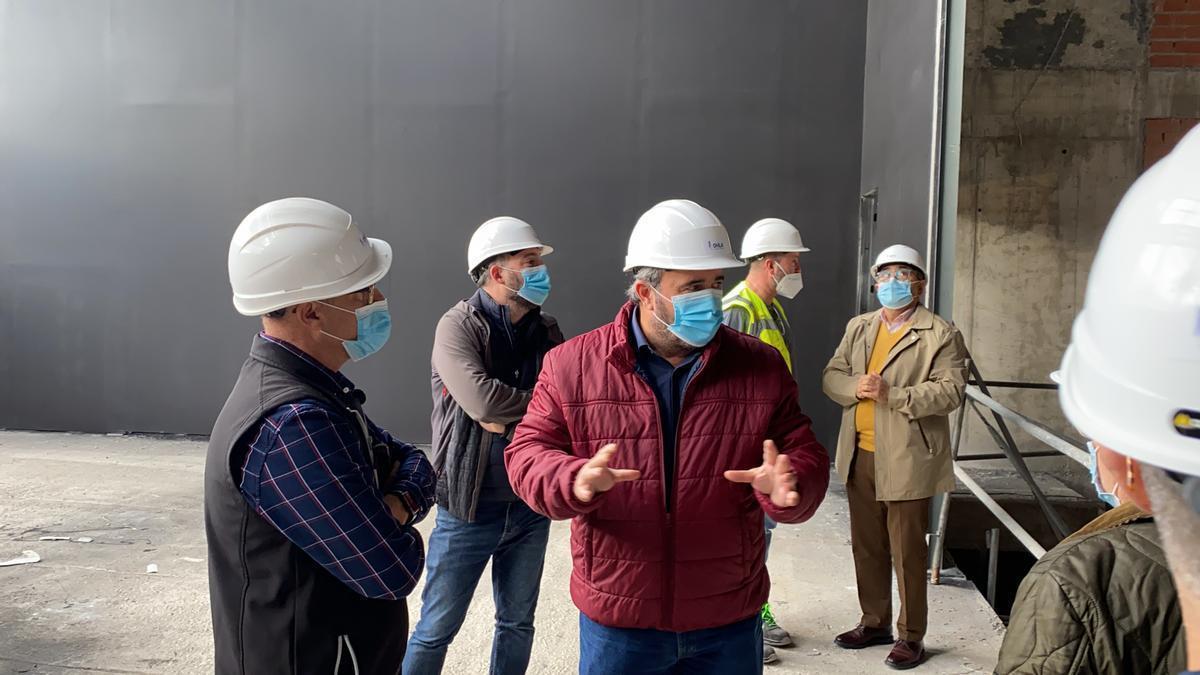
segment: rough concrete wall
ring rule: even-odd
[[[1071,322],[1081,305],[1087,277],[1098,241],[1118,200],[1142,170],[1144,119],[1193,116],[1200,110],[1200,74],[1186,69],[1152,70],[1148,61],[1148,44],[1156,9],[1151,0],[979,0],[968,5],[954,315],[985,378],[1045,382],[1069,341]],[[999,399],[1059,430],[1068,430],[1052,391],[1009,391],[998,394]],[[967,451],[995,451],[994,446],[978,423],[969,427]],[[1035,460],[1035,468],[1076,470],[1069,461]],[[1026,447],[1041,449],[1036,442],[1025,438]]]

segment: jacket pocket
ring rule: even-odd
[[[917,419],[913,421],[917,427],[924,446],[930,455],[934,454],[934,450],[928,439],[920,419]]]

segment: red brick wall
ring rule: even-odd
[[[1150,67],[1155,68],[1183,68],[1200,66],[1200,0],[1154,0],[1154,19],[1150,36]]]
[[[1200,121],[1200,118],[1151,118],[1144,121],[1143,169],[1148,168],[1171,151],[1179,140]]]
[[[1153,0],[1153,22],[1150,33],[1149,62],[1151,68],[1170,68],[1183,69],[1200,68],[1200,0]],[[1143,169],[1149,168],[1172,150],[1179,140],[1198,123],[1200,119],[1188,117],[1172,117],[1168,118],[1149,118],[1144,120],[1143,159]]]

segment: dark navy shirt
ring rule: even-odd
[[[490,354],[489,375],[509,386],[529,392],[536,384],[541,357],[548,347],[545,327],[541,320],[539,308],[532,308],[518,323],[512,324],[507,306],[497,304],[489,294],[480,289],[472,300],[486,317],[490,327]],[[505,435],[494,434],[479,498],[481,502],[510,502],[518,500],[511,487],[504,464],[503,453],[509,442]]]
[[[636,344],[636,366],[638,374],[651,386],[657,399],[661,421],[663,462],[667,511],[671,510],[675,474],[677,433],[684,393],[687,385],[695,374],[699,361],[700,350],[693,351],[678,367],[658,355],[649,344],[639,324],[639,310],[635,308],[631,320],[631,328]]]

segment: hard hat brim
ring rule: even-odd
[[[899,260],[892,260],[890,261],[883,261],[876,264],[871,267],[870,272],[873,278],[881,267],[885,267],[889,265],[898,264],[906,265],[918,270],[928,279],[928,272],[921,266],[909,261]]]
[[[393,252],[390,244],[380,239],[366,238],[372,253],[370,259],[353,273],[333,282],[319,286],[284,291],[267,295],[249,297],[234,295],[233,304],[239,313],[246,316],[261,316],[276,310],[307,302],[325,300],[363,289],[376,284],[388,274],[393,261]]]
[[[1072,341],[1064,354],[1060,369],[1059,403],[1068,421],[1084,436],[1127,457],[1165,469],[1200,476],[1200,453],[1196,452],[1196,440],[1178,433],[1171,425],[1172,415],[1181,409],[1191,409],[1189,402],[1179,401],[1126,380],[1112,369],[1089,335],[1085,309],[1076,320],[1072,333]]]
[[[375,255],[375,267],[372,271],[357,287],[345,292],[350,292],[374,285],[383,279],[389,272],[393,262],[393,250],[389,243],[381,239],[367,238]]]
[[[794,252],[798,253],[811,252],[811,248],[804,246],[792,246],[785,245],[781,246],[773,246],[768,249],[743,249],[740,256],[743,260],[771,253],[790,253]]]
[[[722,256],[709,256],[684,259],[679,258],[663,259],[650,256],[644,256],[633,257],[627,256],[623,270],[627,272],[642,267],[649,267],[667,270],[686,270],[690,271],[734,268],[746,266],[746,262],[737,258]]]
[[[485,261],[495,256],[525,250],[525,249],[541,247],[540,255],[545,256],[555,252],[553,247],[537,241],[518,243],[485,249],[481,254],[468,261],[468,274],[472,273]]]

